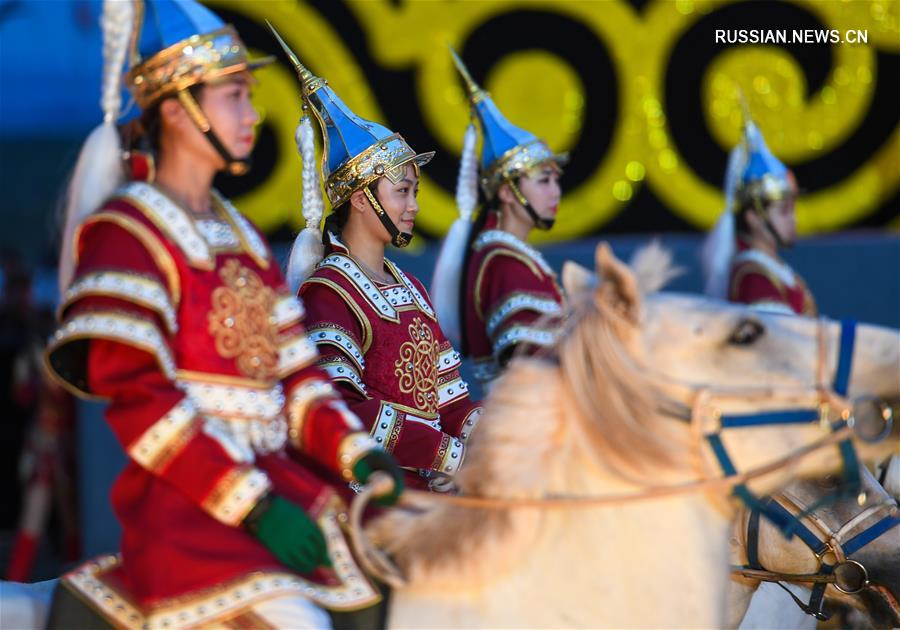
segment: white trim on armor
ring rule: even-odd
[[[745,262],[753,262],[758,264],[774,275],[786,285],[792,288],[796,286],[796,276],[792,268],[782,261],[777,260],[761,250],[753,249],[746,249],[736,254],[733,259],[733,266]]]
[[[556,315],[562,312],[560,304],[554,299],[526,293],[516,293],[495,309],[488,319],[486,326],[487,336],[492,337],[500,325],[510,316],[519,311],[525,310],[534,311],[543,315]]]
[[[255,460],[255,454],[267,454],[281,450],[287,441],[288,429],[287,420],[281,415],[266,419],[237,419],[233,417],[222,417],[214,415],[206,415],[203,422],[203,432],[219,442],[229,453],[236,462],[250,463]]]
[[[238,237],[246,245],[247,253],[261,266],[267,269],[269,262],[269,250],[265,243],[258,233],[251,225],[247,219],[237,210],[231,202],[215,190],[212,190],[212,195],[219,203],[226,213],[229,219],[238,231]]]
[[[382,402],[377,418],[371,429],[371,435],[378,446],[387,451],[389,440],[398,419],[398,412],[388,403]]]
[[[465,444],[467,442],[482,416],[484,411],[483,407],[478,406],[471,410],[466,417],[460,432],[460,440]]]
[[[555,273],[539,251],[508,232],[494,229],[483,231],[475,241],[473,248],[477,250],[494,243],[502,243],[534,260],[534,261],[548,276],[555,277]]]
[[[237,527],[263,495],[271,489],[272,484],[267,475],[261,470],[251,467],[245,467],[226,474],[216,485],[205,500],[203,506],[210,515],[226,525]]]
[[[534,345],[544,347],[552,345],[556,340],[556,333],[553,331],[546,330],[524,325],[515,325],[503,332],[496,340],[493,344],[493,353],[495,358],[500,356],[500,354],[510,346],[524,342]]]
[[[146,182],[135,181],[129,183],[117,192],[117,196],[122,197],[145,212],[155,225],[174,243],[181,249],[191,265],[204,269],[210,269],[214,262],[212,253],[207,242],[198,230],[194,222],[185,211],[162,193]]]
[[[445,373],[457,368],[461,365],[461,359],[459,353],[451,346],[440,353],[437,364],[439,374]]]
[[[156,279],[127,272],[113,271],[97,271],[80,276],[65,292],[59,310],[60,314],[71,304],[84,297],[91,295],[97,295],[117,298],[140,305],[156,312],[164,322],[168,331],[172,333],[177,332],[178,328],[175,308],[170,300],[168,291],[164,285]]]
[[[406,286],[400,284],[380,289],[382,293],[395,308],[400,309],[409,306],[417,306],[412,293]]]
[[[210,382],[199,380],[187,380],[177,379],[176,386],[183,390],[204,414],[230,418],[251,420],[256,419],[271,420],[280,414],[286,400],[281,384],[266,388]]]
[[[310,407],[314,401],[324,399],[332,399],[338,402],[337,393],[331,382],[315,378],[301,383],[290,391],[287,405],[288,425],[288,430],[291,441],[298,448],[302,448],[303,429]]]
[[[318,363],[318,366],[327,372],[331,380],[342,381],[346,381],[352,384],[362,395],[367,396],[367,393],[364,382],[359,374],[350,362],[332,360]]]
[[[451,438],[450,443],[442,458],[438,472],[450,476],[454,476],[459,469],[463,461],[465,453],[465,448],[463,443],[459,439]]]
[[[197,229],[209,245],[214,248],[221,249],[234,249],[240,247],[240,240],[230,224],[224,220],[216,219],[201,219],[196,221]]]
[[[417,309],[431,319],[436,320],[434,311],[423,295],[405,273],[391,261],[385,257],[384,263],[399,282],[401,286],[380,287],[357,263],[351,255],[338,252],[334,252],[324,258],[316,268],[332,268],[349,280],[380,317],[394,322],[398,322],[398,309],[415,302]],[[409,292],[408,297],[403,289]]]
[[[454,401],[468,394],[468,385],[460,376],[448,382],[438,386],[438,408],[441,408]]]
[[[292,295],[286,295],[277,299],[276,303],[273,309],[272,320],[273,325],[278,329],[300,322],[305,314],[304,307],[298,298]]]
[[[296,370],[308,365],[317,358],[318,354],[315,344],[310,341],[305,334],[299,333],[284,343],[279,346],[278,353],[279,357],[278,362],[278,372],[279,378],[283,378]]]
[[[121,555],[109,555],[94,559],[65,575],[62,579],[112,622],[124,628],[147,630],[177,630],[207,626],[230,619],[243,610],[254,610],[257,605],[276,602],[282,598],[302,598],[324,608],[335,610],[356,610],[378,602],[380,597],[359,568],[341,531],[337,501],[333,499],[316,521],[324,535],[329,555],[339,580],[336,586],[325,586],[309,581],[294,573],[268,571],[256,572],[229,582],[211,590],[203,589],[158,602],[149,612],[139,609],[125,593],[110,585],[104,578],[121,564]]]
[[[318,326],[308,331],[307,338],[317,346],[321,344],[335,347],[342,351],[342,354],[351,360],[355,365],[360,374],[364,372],[365,368],[365,361],[363,352],[347,331],[334,326]]]
[[[165,376],[173,380],[175,376],[175,363],[164,337],[155,324],[137,317],[119,313],[97,312],[80,313],[67,320],[55,334],[48,349],[48,353],[52,353],[67,342],[79,339],[108,339],[141,349],[153,355]]]
[[[338,272],[349,280],[369,303],[379,316],[397,322],[397,311],[383,294],[377,285],[356,263],[350,256],[342,253],[332,253],[324,258],[318,266],[320,268],[331,268]]]
[[[185,398],[180,401],[159,419],[150,426],[133,442],[126,449],[130,457],[148,471],[156,471],[166,462],[176,455],[185,442],[184,438],[190,431],[196,417],[197,409],[190,399]]]
[[[433,320],[437,320],[433,309],[425,298],[415,285],[403,271],[389,259],[385,258],[385,263],[394,274],[406,287],[411,293],[416,303],[419,310],[428,316]]]

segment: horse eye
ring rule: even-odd
[[[728,341],[733,345],[743,346],[752,344],[758,340],[764,333],[765,329],[762,323],[754,319],[742,319],[738,324],[731,334]]]

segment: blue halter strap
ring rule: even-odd
[[[816,408],[777,410],[748,414],[721,415],[719,430],[705,436],[725,476],[737,476],[737,471],[721,439],[721,430],[733,428],[775,425],[802,424],[817,421],[820,416],[820,410]],[[844,397],[848,391],[855,340],[856,320],[842,320],[838,364],[832,386],[833,391]],[[744,483],[734,486],[733,492],[749,509],[757,511],[769,519],[789,538],[797,528],[798,520],[788,513],[772,508],[770,504],[755,496]],[[842,458],[844,487],[856,492],[860,484],[858,458],[851,442],[848,438],[838,444]],[[847,421],[842,419],[828,424],[833,433],[845,428]]]

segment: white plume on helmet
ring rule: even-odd
[[[320,226],[324,212],[324,203],[315,162],[315,135],[309,115],[303,114],[296,130],[295,138],[302,161],[302,215],[305,220],[305,226],[298,234],[291,249],[286,274],[288,284],[295,294],[302,284],[310,275],[323,257],[324,251]]]
[[[472,216],[478,204],[478,168],[476,150],[477,133],[474,124],[470,123],[465,133],[456,193],[456,203],[460,214],[452,225],[443,242],[437,261],[431,287],[431,295],[439,322],[444,333],[455,347],[460,345],[462,324],[460,320],[459,301],[466,247],[472,227]]]
[[[60,291],[65,291],[71,283],[75,265],[74,236],[77,228],[87,216],[98,208],[125,181],[121,157],[122,149],[116,125],[121,109],[121,80],[123,67],[134,24],[134,6],[132,1],[104,0],[101,24],[103,35],[103,65],[101,104],[104,119],[87,138],[82,148],[67,190],[63,220],[62,249],[60,255],[58,280]]]

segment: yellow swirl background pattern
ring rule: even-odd
[[[469,115],[463,92],[445,48],[448,43],[460,49],[472,31],[492,17],[521,8],[561,14],[585,24],[610,51],[618,83],[619,113],[608,152],[587,179],[564,195],[556,228],[534,239],[559,241],[593,233],[628,206],[637,189],[646,185],[677,217],[700,229],[710,228],[724,205],[722,191],[694,174],[673,142],[663,102],[666,66],[673,47],[693,23],[730,0],[655,0],[639,11],[623,0],[513,0],[404,2],[397,6],[385,0],[357,0],[347,4],[364,30],[370,54],[381,67],[415,71],[417,104],[430,131],[442,147],[413,147],[420,151],[443,148],[458,156]],[[738,87],[742,91],[773,152],[789,163],[802,164],[832,151],[853,134],[867,113],[877,79],[876,48],[892,54],[900,53],[900,2],[888,0],[791,0],[833,30],[868,30],[869,44],[832,44],[832,67],[822,88],[806,97],[806,77],[794,58],[776,46],[725,47],[706,67],[702,88],[702,104],[710,135],[727,151],[739,138],[740,109]],[[570,149],[578,138],[584,111],[582,78],[566,61],[548,51],[534,50],[512,52],[493,67],[484,84],[509,120],[544,137],[558,152]],[[323,75],[351,108],[365,118],[384,120],[367,79],[338,30],[312,7],[294,0],[209,0],[211,8],[225,8],[260,23],[271,20],[303,61]],[[266,122],[272,126],[278,141],[277,165],[261,184],[236,202],[266,231],[286,223],[295,229],[300,227],[300,162],[292,136],[300,113],[298,84],[286,65],[278,64],[260,71],[254,98]],[[798,200],[798,229],[805,234],[838,229],[867,216],[897,192],[900,182],[900,123],[867,162],[858,165],[847,177]],[[453,194],[430,182],[426,168],[421,187],[418,227],[431,234],[443,234],[456,216]]]

